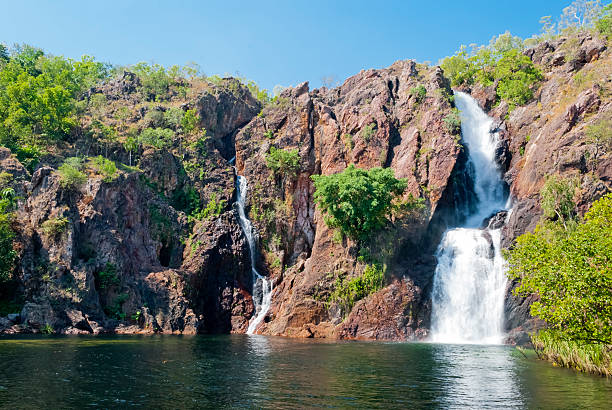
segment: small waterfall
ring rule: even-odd
[[[239,223],[248,241],[251,262],[253,279],[253,290],[252,295],[255,308],[255,312],[249,323],[247,334],[253,334],[256,328],[263,319],[270,307],[273,287],[271,281],[259,274],[256,268],[256,239],[253,232],[253,227],[250,221],[246,216],[245,211],[245,205],[248,186],[246,177],[241,176],[237,176],[237,188],[238,194],[237,207],[239,215]]]
[[[463,226],[446,231],[437,251],[438,264],[435,272],[432,296],[432,341],[447,343],[465,343],[498,344],[503,342],[503,310],[506,281],[503,258],[500,249],[500,229],[479,228],[486,218],[501,210],[506,209],[507,192],[495,159],[495,151],[499,136],[491,131],[493,120],[484,113],[472,97],[462,92],[455,92],[455,100],[461,114],[463,140],[467,146],[469,157],[467,169],[473,181],[477,207],[467,217]]]

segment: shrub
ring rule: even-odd
[[[41,224],[41,231],[46,237],[51,239],[55,238],[65,232],[68,227],[70,220],[66,217],[53,217],[55,218],[50,218]]]
[[[339,228],[343,234],[347,235],[354,239],[362,240],[367,238],[371,232],[385,225],[394,207],[393,200],[404,192],[407,183],[405,179],[395,179],[392,169],[374,168],[367,170],[358,169],[351,165],[341,173],[330,175],[312,175],[316,190],[314,196],[315,201],[326,215],[325,222],[330,228]]]
[[[603,9],[600,17],[595,23],[596,28],[601,34],[609,39],[612,37],[612,2]]]
[[[104,176],[104,182],[111,182],[118,177],[118,170],[116,166],[115,162],[105,158],[100,155],[100,156],[94,158],[90,161],[93,167]]]
[[[97,273],[97,277],[100,289],[104,289],[109,288],[120,283],[119,276],[118,278],[116,267],[113,263],[106,263],[105,268]]]
[[[421,103],[425,98],[427,94],[427,92],[426,88],[422,85],[417,86],[410,89],[410,95],[414,97],[417,102],[417,103]]]
[[[210,218],[214,216],[218,216],[222,213],[226,206],[226,200],[217,200],[217,197],[215,193],[212,193],[209,200],[204,208],[200,209],[196,209],[192,215],[190,215],[190,219],[200,220],[204,220]]]
[[[183,110],[177,107],[170,107],[163,115],[164,123],[169,127],[176,130],[180,127],[185,114]]]
[[[58,169],[60,177],[60,184],[63,188],[68,189],[75,189],[79,187],[87,182],[87,175],[82,172],[83,164],[82,159],[75,157],[71,157],[66,159],[62,165]]]
[[[384,271],[379,265],[367,265],[362,275],[346,281],[343,276],[339,276],[335,282],[334,289],[330,295],[329,302],[336,302],[340,304],[345,314],[351,311],[355,303],[382,288],[384,283]]]
[[[372,137],[373,136],[374,136],[377,125],[374,121],[364,127],[361,131],[361,137],[365,140],[363,141],[369,142]]]
[[[519,286],[515,289],[514,294],[524,296],[537,293],[540,299],[531,305],[531,314],[547,322],[550,327],[566,337],[586,343],[599,343],[612,344],[612,259],[612,193],[594,202],[582,222],[569,229],[552,222],[540,224],[533,233],[527,233],[517,238],[515,247],[506,253],[509,268],[508,273],[509,277],[519,281]]]
[[[457,135],[461,133],[461,120],[459,112],[455,107],[448,115],[447,114],[443,120],[445,127],[449,133]]]
[[[15,261],[17,257],[17,253],[14,249],[13,245],[13,241],[15,237],[15,233],[11,227],[11,218],[10,214],[0,214],[0,285],[11,280]]]
[[[612,119],[605,118],[586,127],[586,135],[589,142],[595,144],[597,152],[596,156],[612,151]]]
[[[141,92],[146,99],[152,101],[160,101],[168,98],[169,87],[174,83],[174,79],[166,69],[162,65],[156,64],[150,64],[142,62],[130,68],[137,74],[141,81]]]
[[[141,133],[138,138],[140,144],[158,149],[165,149],[169,148],[172,144],[175,134],[173,130],[166,128],[145,128]]]
[[[190,109],[185,112],[183,117],[181,121],[181,126],[185,134],[190,134],[195,131],[198,127],[200,119],[197,113],[194,109]]]
[[[573,179],[569,179],[563,178],[557,175],[550,175],[547,179],[540,193],[541,197],[541,207],[545,216],[551,219],[558,218],[558,220],[564,223],[573,217],[575,206],[573,198],[577,187],[577,182]]]
[[[533,98],[533,94],[531,87],[543,78],[542,74],[534,65],[530,58],[521,53],[519,50],[513,49],[503,53],[502,57],[497,64],[494,71],[494,75],[499,81],[496,91],[497,95],[508,102],[511,108],[519,105],[523,105]]]
[[[269,153],[266,156],[266,163],[269,169],[270,169],[276,174],[280,174],[291,177],[296,175],[300,168],[299,162],[300,158],[297,149],[290,150],[284,149],[278,149],[271,145]]]

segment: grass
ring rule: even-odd
[[[536,353],[540,359],[550,361],[555,365],[561,367],[572,368],[578,371],[595,374],[604,375],[608,377],[612,377],[612,345],[598,344],[583,344],[563,337],[554,331],[548,330],[543,330],[531,336],[531,339]]]

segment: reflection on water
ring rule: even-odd
[[[438,408],[607,408],[612,397],[612,381],[556,368],[523,355],[515,349],[502,346],[452,345],[392,343],[332,342],[235,335],[231,336],[157,337],[60,337],[0,338],[0,408],[154,407],[158,408],[231,407],[298,408],[305,407]]]

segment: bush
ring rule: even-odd
[[[547,179],[541,191],[541,207],[545,217],[552,219],[556,218],[563,223],[574,216],[575,204],[573,199],[577,188],[577,182],[573,179],[569,179],[563,178],[557,175],[550,175]]]
[[[173,130],[166,128],[145,128],[141,133],[138,138],[140,144],[158,149],[165,149],[169,148],[172,144],[175,134]]]
[[[0,217],[0,284],[4,284],[12,279],[12,275],[14,268],[15,261],[17,257],[17,253],[14,249],[13,245],[13,241],[15,237],[15,233],[11,227],[11,214],[1,214]]]
[[[217,200],[216,194],[212,192],[210,199],[205,207],[201,209],[197,209],[191,216],[190,214],[190,219],[203,220],[218,216],[222,213],[226,206],[226,200]]]
[[[111,263],[106,263],[105,268],[97,273],[97,277],[100,289],[106,289],[119,284],[120,282],[115,265]]]
[[[447,114],[443,120],[445,127],[450,134],[456,135],[460,134],[461,130],[461,120],[459,112],[455,107],[448,115]]]
[[[427,94],[427,92],[426,88],[422,85],[417,86],[410,89],[410,95],[414,97],[417,102],[417,103],[421,103],[425,98]]]
[[[314,196],[315,201],[326,215],[325,222],[330,228],[339,228],[341,232],[354,239],[365,240],[373,231],[382,227],[387,223],[388,219],[394,208],[393,200],[404,192],[407,184],[405,179],[395,179],[392,169],[374,168],[367,170],[358,169],[351,165],[341,173],[330,175],[311,175],[316,189]]]
[[[596,28],[601,34],[609,39],[612,37],[612,2],[603,9],[600,17],[595,23]]]
[[[105,158],[100,155],[100,156],[94,158],[90,161],[92,166],[100,173],[104,176],[104,182],[111,182],[118,177],[118,170],[116,166],[115,162]]]
[[[345,314],[351,311],[355,303],[382,288],[384,283],[384,270],[377,265],[367,265],[362,275],[345,282],[343,275],[338,277],[335,284],[334,289],[329,298],[329,302],[335,302],[340,304]]]
[[[186,134],[190,134],[196,130],[197,130],[199,124],[200,118],[197,113],[194,109],[190,109],[185,112],[183,117],[181,121],[181,125],[184,133]]]
[[[300,168],[299,162],[300,158],[297,149],[290,150],[282,149],[278,149],[271,145],[270,151],[266,156],[266,163],[269,169],[271,169],[274,173],[292,177],[296,175]]]
[[[81,171],[83,167],[83,163],[81,158],[75,157],[71,157],[66,159],[64,163],[58,168],[58,170],[60,177],[60,184],[63,188],[68,189],[75,189],[79,187],[87,182],[87,175]]]
[[[496,92],[499,97],[507,101],[511,108],[524,104],[533,98],[533,93],[531,87],[543,78],[542,74],[534,65],[530,58],[521,53],[519,50],[513,49],[503,53],[494,71],[494,77],[499,80]]]
[[[55,238],[65,232],[68,227],[70,220],[66,217],[53,217],[55,218],[50,218],[41,224],[41,231],[46,237],[51,239]]]
[[[374,122],[365,126],[361,131],[361,137],[365,140],[363,141],[369,142],[372,137],[374,136],[377,125],[375,122]]]
[[[146,99],[150,101],[160,101],[168,98],[169,87],[175,82],[171,74],[171,70],[166,70],[166,68],[158,64],[150,64],[143,62],[141,62],[130,68],[141,79],[141,92]]]
[[[540,224],[533,233],[527,233],[517,238],[515,247],[506,253],[509,268],[508,273],[509,277],[519,281],[519,286],[515,289],[514,294],[524,296],[537,293],[540,299],[531,305],[531,314],[547,322],[550,327],[571,340],[581,341],[585,343],[599,343],[612,344],[612,193],[594,202],[584,218],[584,222],[567,229],[560,224],[551,222]]]

